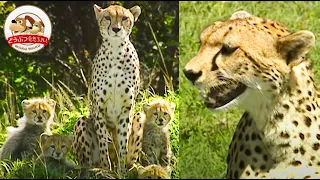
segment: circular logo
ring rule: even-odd
[[[28,5],[24,5],[17,8],[9,14],[5,22],[4,27],[4,33],[7,41],[10,46],[16,50],[20,52],[27,53],[33,53],[38,51],[46,46],[49,42],[51,35],[52,31],[52,27],[51,22],[47,14],[41,9],[35,6]]]

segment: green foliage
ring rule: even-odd
[[[226,172],[226,160],[228,148],[230,143],[237,123],[242,113],[241,111],[234,109],[227,112],[210,112],[205,106],[200,97],[197,89],[193,87],[187,80],[182,72],[186,64],[197,52],[199,45],[199,37],[201,32],[210,24],[218,20],[227,20],[235,11],[244,10],[252,14],[277,21],[286,26],[293,32],[300,30],[310,30],[318,37],[320,30],[319,17],[320,19],[320,2],[236,2],[232,1],[216,2],[180,2],[179,11],[179,35],[180,65],[179,69],[180,73],[180,95],[181,99],[180,116],[180,178],[225,178]],[[315,81],[318,85],[320,78],[319,70],[320,66],[316,62],[319,58],[319,42],[316,40],[316,45],[311,52],[310,56],[314,63],[315,77]]]

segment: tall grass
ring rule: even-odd
[[[243,111],[237,109],[233,109],[227,112],[212,113],[204,105],[200,97],[197,89],[192,86],[184,76],[182,71],[187,62],[195,55],[199,47],[199,37],[201,32],[210,24],[219,20],[227,20],[235,11],[244,10],[254,15],[270,19],[275,20],[288,27],[293,32],[300,30],[309,30],[313,32],[318,40],[320,29],[320,2],[306,2],[248,2],[223,1],[221,2],[193,2],[180,2],[179,13],[179,34],[180,65],[179,69],[180,91],[181,102],[180,111],[180,178],[224,178],[226,174],[226,162],[228,147],[233,135],[237,123]],[[315,80],[318,85],[320,78],[319,47],[319,41],[316,39],[316,45],[311,52],[310,56],[313,61],[315,73],[316,73]]]

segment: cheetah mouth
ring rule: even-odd
[[[241,83],[233,83],[235,82],[232,83],[224,84],[213,87],[210,88],[205,95],[205,104],[207,107],[208,108],[213,109],[217,109],[222,108],[222,106],[228,105],[233,100],[240,96],[240,95],[244,93],[247,88],[247,86]]]

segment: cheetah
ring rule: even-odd
[[[38,143],[40,135],[46,132],[50,134],[51,133],[50,129],[48,125],[53,119],[55,112],[55,101],[51,99],[37,98],[27,100],[23,100],[22,103],[23,111],[24,115],[21,120],[20,126],[16,128],[10,126],[8,130],[8,136],[2,148],[0,158],[1,160],[8,159],[15,160],[29,157],[34,154],[34,151],[39,152],[39,148]]]
[[[200,47],[197,53],[185,66],[184,73],[186,78],[199,89],[207,107],[213,111],[225,109],[232,107],[239,107],[245,111],[238,124],[229,147],[227,159],[227,178],[320,178],[319,172],[320,160],[320,130],[320,119],[319,102],[320,95],[314,83],[312,76],[311,61],[307,56],[309,52],[315,43],[315,37],[312,32],[304,30],[296,32],[290,32],[287,28],[272,20],[268,20],[252,15],[245,11],[234,12],[229,20],[216,22],[205,29],[200,36]]]
[[[138,173],[137,179],[170,179],[170,177],[166,169],[159,165],[158,165],[153,164],[146,167],[140,166],[137,169]]]
[[[166,167],[167,170],[170,171],[170,162],[172,154],[170,146],[170,136],[168,128],[169,127],[169,123],[173,120],[174,116],[175,105],[172,101],[171,103],[163,99],[155,99],[148,103],[144,104],[143,108],[146,114],[146,119],[143,131],[142,151],[146,154],[147,158],[142,158],[142,165],[145,166],[153,164],[162,165],[160,166]]]
[[[106,169],[111,169],[109,154],[108,152],[110,140],[117,140],[116,148],[119,149],[118,168],[119,174],[125,174],[127,170],[126,164],[128,137],[131,133],[132,120],[133,116],[133,108],[135,104],[135,100],[139,90],[140,82],[140,68],[138,55],[133,45],[129,39],[134,23],[138,20],[141,10],[138,5],[128,9],[118,5],[111,5],[104,9],[94,4],[94,10],[102,38],[102,43],[93,61],[92,67],[91,82],[89,89],[89,94],[90,100],[89,104],[90,116],[87,118],[80,118],[74,128],[75,135],[74,148],[78,158],[84,166],[99,167]]]
[[[66,170],[78,168],[76,164],[72,161],[66,159],[67,154],[68,154],[71,149],[71,145],[74,139],[73,135],[66,135],[52,134],[54,135],[43,134],[40,138],[41,145],[40,147],[42,152],[40,156],[41,160],[48,166],[57,167],[62,167],[68,169]]]

